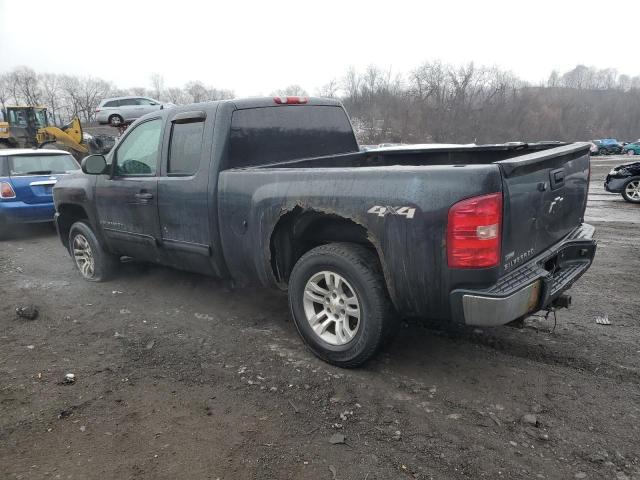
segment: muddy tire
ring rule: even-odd
[[[118,127],[122,125],[124,121],[123,117],[117,114],[116,114],[109,116],[108,121],[110,125],[114,127]]]
[[[640,177],[633,177],[624,184],[622,192],[622,196],[625,201],[636,204],[640,204]]]
[[[289,304],[297,330],[309,349],[322,360],[340,367],[351,368],[362,365],[374,355],[398,329],[399,321],[393,310],[377,256],[370,250],[360,245],[347,243],[334,243],[314,248],[303,255],[294,266],[289,283]]]
[[[109,279],[113,274],[117,267],[119,260],[116,256],[109,254],[103,247],[89,225],[84,221],[80,221],[73,224],[70,229],[69,238],[69,251],[80,273],[85,280],[95,282],[100,282]]]

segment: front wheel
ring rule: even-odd
[[[118,258],[108,253],[103,247],[89,225],[85,221],[80,221],[72,224],[69,235],[69,250],[74,260],[78,270],[85,280],[96,282],[100,282],[108,279],[114,271],[118,263]]]
[[[632,203],[640,204],[640,178],[631,178],[623,187],[622,195],[625,201]]]
[[[632,156],[635,155],[635,151],[632,149],[630,149],[626,151],[626,153],[628,156]]]
[[[371,358],[396,330],[399,323],[394,314],[377,256],[367,248],[356,244],[335,243],[314,248],[301,257],[295,265],[290,277],[289,288],[289,303],[296,327],[303,340],[314,354],[328,363],[347,368],[359,366]]]

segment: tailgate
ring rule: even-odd
[[[52,203],[52,187],[56,184],[58,176],[44,175],[30,176],[13,176],[9,177],[12,185],[16,194],[16,198],[25,203],[29,204]]]
[[[575,143],[496,162],[500,167],[503,179],[504,205],[502,256],[503,272],[511,270],[559,241],[582,223],[587,200],[590,170],[589,143]]]

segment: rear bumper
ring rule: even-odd
[[[0,219],[7,223],[29,223],[50,222],[54,220],[54,215],[55,209],[53,203],[29,204],[20,201],[0,202]]]
[[[453,320],[470,325],[485,326],[496,326],[505,324],[546,307],[550,304],[572,285],[591,266],[596,250],[596,241],[592,239],[595,229],[592,225],[583,224],[565,238],[542,253],[526,264],[504,276],[493,286],[482,290],[457,289],[450,293]]]

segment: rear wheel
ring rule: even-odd
[[[627,155],[631,156],[635,155],[635,151],[632,149],[628,149],[626,152]]]
[[[123,116],[117,114],[113,114],[115,115],[112,115],[108,118],[109,124],[115,127],[121,126],[124,121],[122,117]]]
[[[335,243],[314,248],[299,259],[291,274],[289,285],[289,304],[298,332],[312,352],[325,361],[341,367],[356,367],[370,359],[396,330],[399,323],[394,314],[377,257],[368,249],[360,245],[345,243]]]
[[[624,185],[622,193],[623,198],[628,202],[638,204],[640,204],[640,178],[632,178]]]
[[[106,252],[89,225],[83,221],[72,224],[69,235],[69,249],[78,270],[85,280],[96,282],[100,282],[106,280],[112,275],[118,264],[118,258]]]

